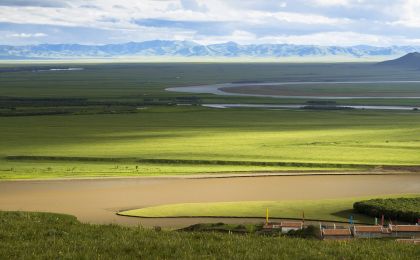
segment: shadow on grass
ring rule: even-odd
[[[355,223],[360,223],[373,224],[374,222],[373,218],[370,217],[362,214],[356,213],[353,209],[349,209],[347,210],[343,210],[332,213],[331,214],[331,215],[342,218],[347,219],[350,221],[350,216],[353,216],[353,219]]]

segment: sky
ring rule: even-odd
[[[232,41],[242,44],[301,44],[330,46],[334,45],[341,46],[368,45],[380,46],[403,45],[420,45],[420,0],[117,0],[0,0],[0,45],[22,45],[50,43],[107,44],[113,43],[138,42],[153,40],[169,40],[192,41],[202,44],[210,44]]]

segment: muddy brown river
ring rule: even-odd
[[[114,213],[123,210],[172,203],[240,201],[275,200],[295,200],[339,198],[362,196],[407,193],[420,193],[420,174],[398,175],[306,176],[278,176],[256,177],[216,178],[135,178],[113,179],[66,180],[32,181],[0,181],[0,210],[14,210],[64,213],[74,215],[82,222],[97,223],[113,223],[131,225],[174,227],[180,227],[202,222],[218,222],[214,218],[146,219],[118,216]],[[242,219],[242,223],[260,221],[255,219]],[[238,221],[234,219],[222,219],[226,223]]]

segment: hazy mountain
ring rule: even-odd
[[[277,44],[263,44],[241,45],[234,42],[229,42],[220,44],[202,45],[188,41],[170,41],[154,40],[156,41],[136,42],[132,42],[120,44],[96,45],[64,44],[47,44],[20,46],[16,46],[0,45],[0,59],[55,58],[90,58],[113,57],[146,56],[152,56],[205,57],[311,57],[334,56],[357,57],[392,56],[403,55],[407,53],[420,51],[420,46],[402,46],[378,47],[362,45],[349,47],[305,45]]]
[[[418,52],[414,52],[404,55],[404,56],[397,59],[386,61],[377,64],[380,64],[378,65],[394,66],[412,68],[420,68],[420,53]]]

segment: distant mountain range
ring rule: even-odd
[[[418,52],[412,52],[414,53],[409,53],[405,55],[402,57],[392,60],[382,62],[378,63],[378,65],[395,66],[399,67],[412,68],[420,68],[420,53]]]
[[[121,57],[146,56],[198,57],[295,57],[319,57],[336,56],[360,58],[368,57],[389,56],[394,56],[403,55],[412,52],[420,52],[420,46],[402,46],[380,47],[361,45],[349,47],[329,46],[303,45],[279,44],[264,44],[242,45],[232,42],[217,44],[203,45],[188,41],[170,41],[154,40],[156,41],[137,42],[133,42],[118,44],[96,45],[64,44],[46,44],[19,46],[0,45],[0,59],[50,59],[73,58],[104,58]]]

